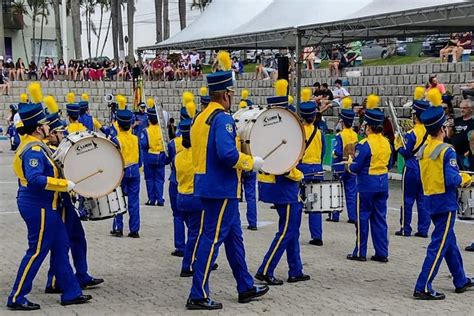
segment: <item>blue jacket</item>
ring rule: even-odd
[[[174,160],[177,153],[181,151],[183,147],[182,147],[181,143],[182,139],[181,136],[177,136],[168,143],[168,156],[166,157],[165,164],[170,165],[171,172],[169,177],[169,181],[175,184],[177,184],[176,173],[175,165],[174,164]]]
[[[148,116],[145,111],[145,113],[135,112],[134,115],[135,121],[138,121],[138,125],[136,125],[133,129],[133,134],[140,136],[142,132],[148,125]]]
[[[419,175],[419,164],[417,159],[416,159],[414,150],[418,148],[422,143],[426,133],[426,130],[423,124],[416,124],[413,129],[406,134],[404,138],[405,144],[405,149],[403,146],[398,148],[398,152],[402,155],[405,160],[405,165],[408,170],[407,172],[415,172]]]

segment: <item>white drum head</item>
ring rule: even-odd
[[[237,129],[237,130],[242,129],[246,122],[243,120],[242,115],[250,109],[247,106],[246,108],[242,108],[232,115],[236,125]]]
[[[245,125],[241,133],[242,145],[243,151],[254,156],[264,157],[265,161],[262,171],[271,174],[279,175],[288,172],[298,164],[304,152],[305,142],[305,137],[304,130],[297,116],[293,113],[286,109],[276,107],[264,110],[259,110],[256,117],[252,118],[252,121]]]
[[[62,160],[64,175],[66,179],[70,180],[76,184],[74,191],[82,196],[90,198],[98,198],[106,195],[110,193],[118,186],[119,186],[123,176],[124,163],[120,152],[112,142],[102,137],[89,135],[78,140],[74,139],[75,143],[69,147]],[[96,174],[78,183],[82,179],[95,173]],[[75,139],[77,136],[70,135]]]

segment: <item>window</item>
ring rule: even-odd
[[[37,61],[38,59],[38,55],[40,52],[40,64],[43,62],[46,57],[53,58],[55,63],[57,62],[57,54],[56,41],[54,40],[49,40],[43,39],[41,47],[41,53],[40,51],[39,53],[41,40],[40,39],[36,39],[33,41],[32,39],[32,45],[35,45],[35,50],[36,56],[33,56],[33,60]],[[33,48],[32,51],[33,53]]]

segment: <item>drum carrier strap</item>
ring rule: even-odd
[[[442,143],[435,147],[435,148],[430,155],[429,158],[433,160],[436,160],[444,149],[451,147],[451,145],[446,143]],[[427,145],[428,144],[424,144],[417,153],[416,156],[417,160],[419,160],[423,157],[423,153]]]
[[[428,132],[425,132],[425,133],[423,137],[422,142],[419,144],[420,145],[413,150],[413,154],[415,157],[422,146],[423,146],[426,141],[428,137]]]
[[[50,148],[43,142],[40,142],[37,141],[29,143],[23,147],[20,153],[19,154],[19,158],[23,161],[23,157],[27,151],[35,146],[39,146],[43,151],[46,156],[54,163],[58,170],[59,174],[61,178],[64,178],[64,176],[62,168],[53,157],[53,154]]]
[[[313,124],[314,128],[313,131],[308,139],[307,141],[306,139],[305,146],[305,153],[306,151],[306,150],[313,140],[316,135],[317,131],[318,131],[318,127],[317,126]],[[302,159],[298,162],[301,163],[302,163]]]
[[[213,111],[206,121],[206,124],[210,126],[211,126],[214,119],[219,113],[224,112],[224,110],[222,109],[217,109]]]

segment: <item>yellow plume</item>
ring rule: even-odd
[[[208,88],[204,86],[200,88],[200,96],[207,96],[208,94]]]
[[[75,96],[73,92],[69,92],[66,97],[67,103],[70,104],[74,103],[75,99]]]
[[[289,105],[293,104],[294,100],[294,99],[290,94],[288,97],[288,104],[291,104]]]
[[[304,88],[301,92],[301,101],[303,102],[307,102],[311,100],[312,92],[310,88]]]
[[[239,106],[241,108],[246,108],[247,106],[247,102],[243,100],[244,101],[240,101]]]
[[[44,102],[46,106],[48,109],[48,111],[50,114],[57,113],[59,110],[57,103],[54,97],[52,96],[47,96],[44,98]]]
[[[150,108],[154,107],[155,103],[153,98],[148,98],[146,101],[147,107]]]
[[[341,108],[347,110],[351,110],[352,108],[352,104],[353,102],[351,98],[350,97],[346,97],[344,98],[343,98],[341,103]]]
[[[85,93],[84,92],[81,96],[82,101],[84,101],[88,102],[89,100],[89,95]]]
[[[189,92],[190,91],[185,91],[182,96],[182,102],[184,106],[190,102],[194,102],[194,97],[193,93]]]
[[[196,113],[196,103],[195,105],[194,101],[190,101],[192,102],[188,102],[185,106],[187,112],[190,117],[190,118],[194,118],[194,117]]]
[[[275,92],[276,96],[286,96],[288,92],[288,81],[284,79],[280,79],[275,82]]]
[[[425,88],[420,86],[419,86],[415,88],[414,95],[414,100],[420,100],[424,99],[425,93]]]
[[[127,100],[125,96],[121,95],[117,95],[116,98],[116,102],[117,100],[119,110],[125,110],[126,108],[126,104]]]
[[[42,102],[43,97],[42,94],[41,85],[37,82],[32,82],[28,87],[29,95],[30,93],[32,103],[38,103]]]
[[[249,95],[249,91],[247,89],[243,89],[245,90],[242,90],[241,97],[241,99],[246,100],[247,100]]]
[[[427,99],[431,104],[433,106],[441,106],[443,102],[442,99],[442,95],[439,89],[435,88],[433,88],[429,90],[427,94]]]
[[[219,66],[221,70],[226,71],[230,70],[232,65],[231,66],[231,61],[230,54],[226,51],[219,51],[217,55],[217,58]]]
[[[28,95],[26,93],[22,93],[20,96],[20,102],[22,103],[26,103],[28,99]]]
[[[380,97],[374,94],[370,94],[367,99],[367,109],[374,109],[378,107],[380,103]]]

